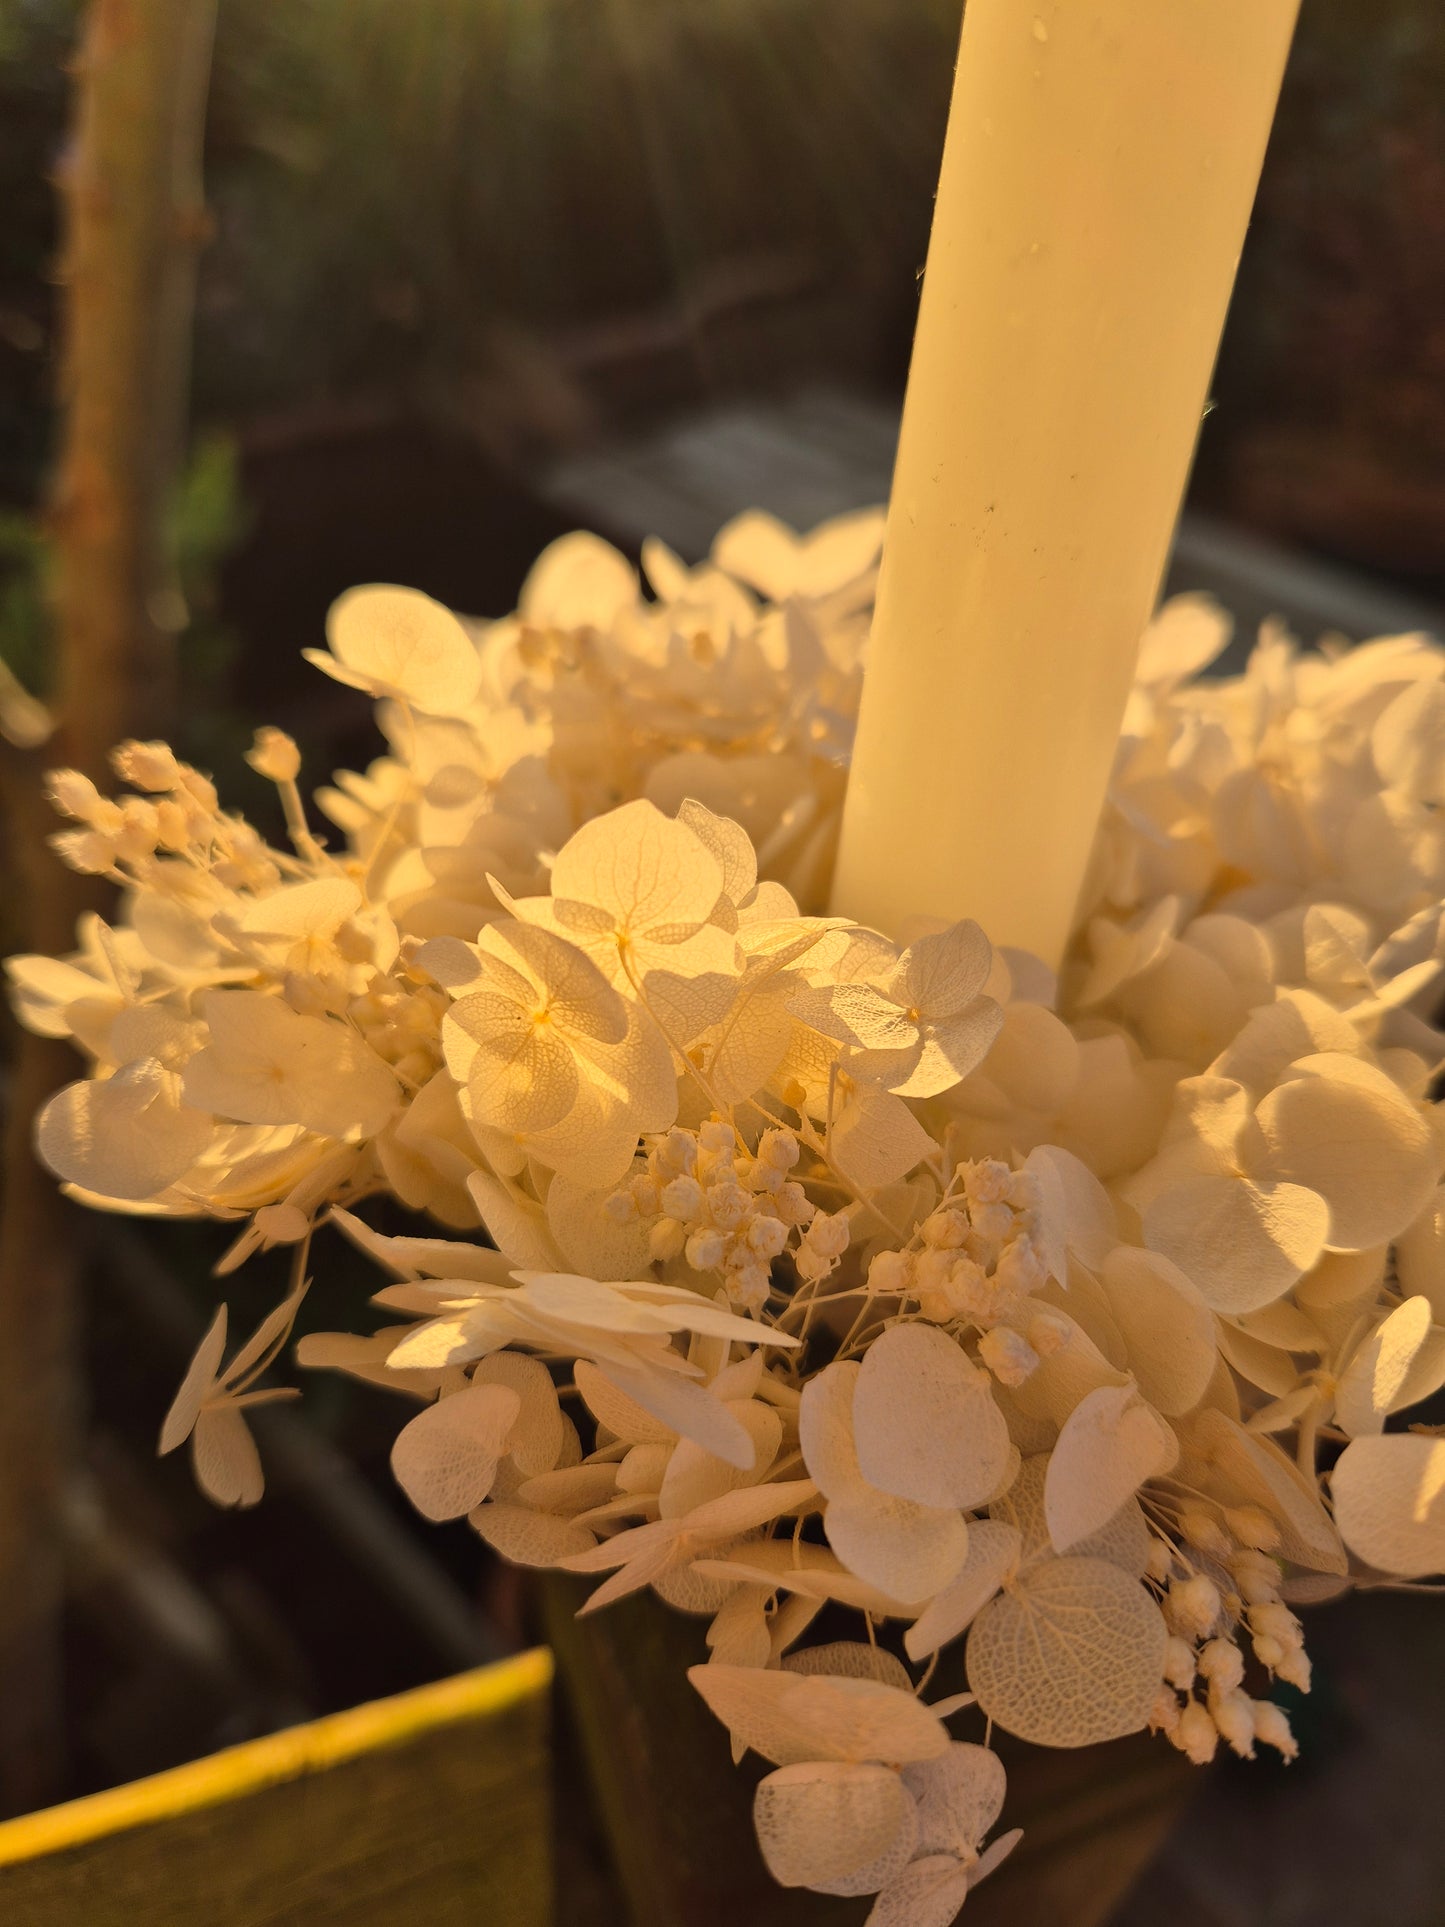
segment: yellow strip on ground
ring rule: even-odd
[[[434,1728],[499,1713],[547,1691],[554,1670],[550,1652],[541,1647],[506,1660],[233,1747],[149,1777],[0,1824],[0,1867],[76,1847],[101,1837],[233,1800],[411,1739]]]

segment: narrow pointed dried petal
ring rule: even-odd
[[[191,1436],[192,1463],[197,1481],[205,1495],[219,1506],[230,1508],[254,1506],[263,1497],[264,1482],[259,1455],[243,1414],[229,1403],[201,1409]]]
[[[194,1354],[162,1425],[158,1446],[158,1455],[164,1455],[177,1448],[191,1434],[205,1398],[216,1381],[225,1347],[227,1332],[227,1306],[221,1304]]]

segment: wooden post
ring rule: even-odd
[[[176,635],[186,620],[167,540],[167,510],[183,447],[196,255],[203,233],[201,144],[216,0],[92,0],[78,53],[72,135],[59,175],[64,231],[60,277],[65,288],[61,439],[52,504],[57,726],[39,750],[8,755],[5,772],[14,877],[32,948],[63,953],[72,946],[76,915],[98,901],[94,887],[61,867],[43,841],[55,824],[39,793],[44,768],[69,764],[100,780],[115,741],[166,727],[173,690]],[[28,1036],[20,1040],[10,1084],[0,1245],[0,1680],[0,1811],[20,1811],[54,1795],[61,1773],[58,1613],[61,1593],[63,1490],[74,1445],[78,1398],[74,1361],[76,1252],[68,1215],[30,1151],[33,1114],[75,1064],[62,1047]]]

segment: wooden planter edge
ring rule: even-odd
[[[77,1848],[100,1838],[222,1804],[408,1741],[440,1727],[503,1713],[549,1691],[554,1671],[551,1651],[538,1648],[480,1668],[225,1749],[192,1762],[123,1785],[0,1823],[0,1868]]]

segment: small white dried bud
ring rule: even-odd
[[[660,1209],[669,1216],[682,1220],[690,1220],[696,1218],[702,1210],[703,1200],[702,1188],[693,1176],[685,1175],[670,1180],[660,1191]]]
[[[664,1262],[675,1258],[683,1252],[686,1242],[685,1227],[674,1219],[664,1217],[659,1219],[649,1230],[649,1254],[654,1261]]]
[[[300,753],[295,741],[285,732],[275,727],[262,727],[255,732],[251,749],[246,754],[246,761],[251,767],[268,780],[279,785],[295,783],[301,767]]]
[[[870,1291],[891,1294],[902,1294],[912,1290],[914,1279],[914,1262],[909,1254],[893,1250],[885,1250],[874,1254],[868,1269],[868,1283]]]
[[[1280,1707],[1268,1700],[1254,1703],[1254,1722],[1256,1739],[1280,1753],[1286,1762],[1292,1762],[1298,1755],[1299,1749],[1286,1715]]]
[[[805,1242],[820,1256],[831,1259],[840,1258],[849,1247],[850,1225],[847,1215],[841,1212],[830,1214],[819,1211],[813,1218],[804,1234]]]
[[[1146,1576],[1158,1584],[1164,1584],[1169,1580],[1174,1564],[1173,1553],[1167,1542],[1158,1537],[1152,1537],[1145,1567]]]
[[[1221,1735],[1236,1754],[1244,1758],[1254,1758],[1255,1721],[1252,1701],[1248,1695],[1236,1689],[1226,1691],[1211,1687],[1209,1698],[1209,1710]]]
[[[1208,1578],[1199,1573],[1171,1584],[1163,1600],[1165,1618],[1173,1630],[1187,1638],[1204,1638],[1212,1632],[1219,1618],[1221,1603],[1218,1590]]]
[[[1277,1550],[1280,1542],[1279,1528],[1275,1520],[1259,1506],[1247,1506],[1236,1508],[1226,1508],[1224,1514],[1225,1523],[1237,1542],[1244,1547],[1268,1553]]]
[[[725,1255],[726,1245],[724,1235],[716,1229],[706,1228],[694,1232],[686,1238],[685,1253],[688,1264],[695,1270],[703,1271],[718,1268],[722,1263]]]
[[[1045,1266],[1032,1242],[1026,1236],[1009,1240],[999,1255],[995,1268],[995,1277],[1001,1289],[1027,1296],[1043,1286],[1046,1276]]]
[[[749,1214],[752,1204],[747,1194],[730,1175],[726,1180],[709,1186],[706,1193],[706,1206],[713,1224],[725,1231],[735,1230]]]
[[[1303,1645],[1303,1628],[1296,1616],[1280,1600],[1251,1605],[1248,1616],[1252,1631],[1263,1636],[1275,1639],[1288,1651]]]
[[[1231,1639],[1215,1638],[1208,1641],[1200,1651],[1198,1665],[1200,1674],[1214,1686],[1225,1692],[1239,1687],[1243,1679],[1245,1667],[1242,1653]]]
[[[55,833],[47,839],[67,866],[82,874],[105,875],[114,868],[117,852],[114,840],[91,829],[77,829]]]
[[[1200,1506],[1185,1506],[1180,1517],[1180,1532],[1188,1543],[1217,1559],[1227,1559],[1235,1548],[1214,1517]]]
[[[160,847],[170,852],[179,852],[185,849],[190,841],[191,829],[190,820],[185,809],[169,798],[163,798],[156,803],[157,829],[157,839]]]
[[[700,1128],[697,1135],[698,1146],[714,1158],[730,1158],[735,1154],[737,1146],[733,1127],[724,1121],[713,1119],[704,1123]],[[673,1136],[680,1134],[675,1131],[669,1134],[669,1144]]]
[[[987,1206],[1007,1201],[1014,1176],[1010,1167],[998,1159],[986,1159],[971,1163],[963,1163],[958,1168],[958,1174],[970,1206]]]
[[[767,1215],[759,1215],[753,1219],[746,1232],[746,1244],[760,1260],[768,1261],[780,1255],[787,1242],[788,1228],[781,1220]]]
[[[780,1129],[768,1129],[763,1133],[758,1145],[757,1158],[760,1163],[771,1166],[782,1172],[787,1172],[797,1165],[800,1155],[800,1148],[797,1139],[791,1132]]]
[[[131,740],[121,744],[112,752],[111,763],[120,777],[138,789],[154,793],[174,791],[182,786],[186,770],[169,746],[161,741],[145,742]]]
[[[970,1228],[968,1216],[954,1208],[945,1208],[930,1214],[918,1228],[924,1243],[932,1249],[951,1250],[962,1248]]]
[[[613,1193],[605,1201],[604,1212],[613,1223],[624,1225],[635,1222],[638,1216],[636,1199],[630,1190],[624,1189]]]
[[[1312,1664],[1302,1646],[1291,1651],[1287,1650],[1282,1660],[1277,1663],[1274,1669],[1276,1677],[1305,1694],[1310,1693],[1312,1681]]]
[[[680,1127],[673,1127],[668,1132],[658,1152],[659,1159],[674,1171],[690,1175],[695,1169],[698,1152],[698,1140],[690,1133]]]
[[[1193,1684],[1196,1670],[1195,1652],[1192,1644],[1176,1636],[1171,1636],[1166,1643],[1163,1676],[1170,1686],[1181,1692],[1187,1692]]]
[[[1158,1693],[1150,1712],[1148,1724],[1151,1731],[1162,1732],[1172,1738],[1178,1731],[1182,1710],[1178,1695],[1166,1685]]]
[[[979,1356],[1000,1384],[1014,1389],[1026,1382],[1041,1362],[1037,1353],[1024,1336],[1008,1326],[998,1325],[983,1333],[979,1343]]]
[[[727,1284],[729,1297],[747,1308],[755,1310],[761,1309],[766,1300],[770,1283],[770,1273],[766,1267],[756,1262],[750,1262],[728,1272]]]
[[[773,1209],[786,1224],[800,1227],[809,1224],[817,1209],[807,1197],[802,1185],[795,1181],[790,1180],[781,1185],[774,1196]]]
[[[64,768],[49,772],[46,779],[46,795],[57,811],[64,815],[83,822],[93,823],[100,806],[108,800],[102,797],[95,784],[80,771]]]
[[[1197,1700],[1190,1700],[1183,1709],[1177,1728],[1170,1736],[1174,1744],[1196,1765],[1207,1765],[1213,1758],[1217,1749],[1219,1734],[1217,1726],[1206,1708]]]
[[[1236,1554],[1228,1564],[1243,1602],[1250,1606],[1278,1599],[1280,1583],[1280,1569],[1275,1561],[1262,1552],[1247,1550]]]
[[[1044,1312],[1036,1315],[1028,1322],[1027,1335],[1030,1343],[1042,1359],[1055,1354],[1067,1343],[1070,1335],[1070,1324],[1052,1313]]]
[[[634,1202],[638,1216],[655,1218],[661,1210],[660,1187],[655,1177],[646,1173],[640,1173],[630,1180],[627,1188]]]

